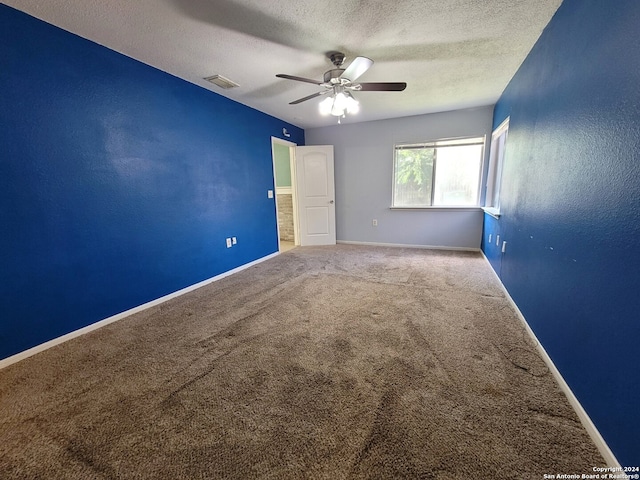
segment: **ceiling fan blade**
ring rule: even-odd
[[[281,78],[298,81],[315,84],[316,85],[322,85],[322,82],[321,82],[314,80],[296,76],[284,74],[277,74],[276,77]]]
[[[369,69],[374,62],[370,58],[360,56],[355,58],[344,72],[342,73],[341,77],[348,79],[353,82]]]
[[[316,97],[319,96],[326,94],[329,90],[326,91],[318,92],[308,96],[299,99],[291,102],[288,104],[293,105],[298,104]]]
[[[371,82],[369,83],[360,83],[360,91],[404,91],[407,85],[405,82]]]

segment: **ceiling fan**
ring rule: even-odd
[[[336,68],[324,72],[323,82],[301,77],[284,74],[277,74],[276,77],[319,85],[326,89],[291,102],[290,105],[295,105],[319,96],[330,94],[330,96],[324,99],[319,105],[321,114],[327,115],[331,114],[338,117],[344,117],[346,113],[356,113],[359,109],[359,103],[352,95],[351,91],[403,91],[408,85],[404,82],[374,82],[356,83],[356,80],[370,68],[374,62],[369,58],[360,56],[356,57],[346,69],[342,67],[346,57],[342,52],[330,52],[326,54]]]

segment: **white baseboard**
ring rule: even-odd
[[[279,251],[223,273],[164,296],[94,323],[21,352],[0,360],[0,369],[1,369],[55,346],[100,328],[134,314],[157,305],[202,287],[279,255]]]
[[[460,251],[481,252],[480,248],[460,247],[444,246],[422,245],[406,244],[384,243],[371,242],[351,241],[338,240],[336,243],[341,244],[359,245],[368,246],[394,247],[397,248],[411,248],[422,249],[441,250]]]
[[[511,305],[531,338],[534,342],[539,353],[579,418],[579,419],[601,454],[607,463],[607,466],[612,467],[621,468],[619,463],[592,421],[565,380],[540,342],[497,274],[493,269],[489,261],[483,251],[483,257],[499,282],[508,301]]]

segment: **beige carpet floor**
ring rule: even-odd
[[[0,371],[0,477],[15,479],[366,479],[542,479],[544,474],[585,473],[605,464],[511,308],[488,264],[480,254],[339,245],[330,247],[299,247],[234,275],[29,358]]]

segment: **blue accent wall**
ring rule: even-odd
[[[227,271],[277,251],[276,205],[266,192],[274,187],[270,136],[280,136],[284,126],[291,134],[287,140],[304,145],[304,130],[237,103],[38,20],[0,4],[0,327],[0,358],[4,358],[87,325]],[[239,244],[227,250],[224,238],[236,235]]]
[[[499,219],[490,215],[485,213],[483,225],[483,234],[481,242],[481,248],[490,264],[499,277],[501,275],[502,249],[502,244],[500,227],[500,223]]]
[[[484,237],[497,228],[508,245],[500,260],[501,279],[569,385],[622,465],[640,465],[640,239],[640,1],[565,0],[495,107],[494,126],[511,116],[501,199],[502,216],[499,221],[486,217]],[[488,245],[483,246],[489,258]]]

